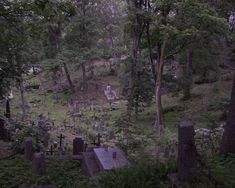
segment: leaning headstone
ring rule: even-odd
[[[77,139],[76,137],[73,141],[73,155],[77,155],[81,154],[84,150],[84,142],[82,138],[77,137]]]
[[[26,138],[24,144],[24,153],[25,159],[30,160],[34,159],[33,158],[33,143],[32,138],[28,137],[30,138]]]
[[[178,180],[181,181],[189,181],[193,180],[196,176],[197,172],[197,168],[196,149],[194,138],[194,134],[195,134],[193,125],[189,122],[185,122],[181,124],[178,129]]]
[[[34,175],[36,175],[40,176],[45,174],[45,158],[43,153],[41,152],[39,153],[34,153],[32,165],[32,171]]]

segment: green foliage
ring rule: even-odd
[[[156,187],[162,188],[170,186],[168,185],[166,180],[167,172],[169,171],[169,167],[166,165],[161,164],[157,164],[152,161],[152,163],[148,162],[140,164],[133,165],[128,168],[115,171],[105,174],[102,175],[98,180],[98,188],[151,188],[158,188]]]
[[[61,188],[75,188],[79,187],[84,188],[89,188],[93,186],[93,182],[87,178],[80,175],[80,163],[75,161],[65,161],[57,159],[46,159],[46,175],[41,177],[34,176],[32,173],[32,167],[30,162],[25,160],[20,156],[15,156],[14,158],[7,160],[0,160],[0,182],[1,188],[15,188],[28,186],[35,185],[48,185],[52,184],[57,186]]]

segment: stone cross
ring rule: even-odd
[[[197,153],[194,138],[194,134],[195,134],[193,125],[189,122],[183,122],[178,128],[178,180],[181,181],[189,181],[193,180],[196,176],[197,172],[197,160],[196,155]]]
[[[56,137],[60,139],[59,143],[60,149],[62,146],[62,142],[65,137],[65,135],[64,137],[61,133],[60,136]]]

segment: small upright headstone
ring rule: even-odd
[[[25,139],[24,146],[24,153],[25,159],[30,160],[32,160],[33,156],[33,143],[32,138],[29,137]]]
[[[194,179],[196,175],[197,171],[196,146],[195,147],[194,134],[195,134],[193,125],[189,122],[185,122],[181,124],[178,129],[178,180],[181,181],[190,181]]]
[[[45,174],[45,168],[46,170],[45,163],[45,158],[43,153],[41,152],[39,153],[34,153],[32,165],[32,171],[34,175],[36,175],[40,176]]]
[[[77,137],[77,139],[76,137],[73,141],[73,155],[77,155],[81,154],[82,151],[83,153],[84,149],[84,142],[82,138]]]
[[[11,118],[10,105],[9,99],[7,99],[6,104],[6,113],[5,114],[6,118]]]

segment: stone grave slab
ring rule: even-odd
[[[128,161],[122,151],[120,150],[116,147],[110,147],[106,148],[95,148],[94,151],[95,157],[98,164],[102,172],[103,171],[107,171],[124,167],[128,165]]]

